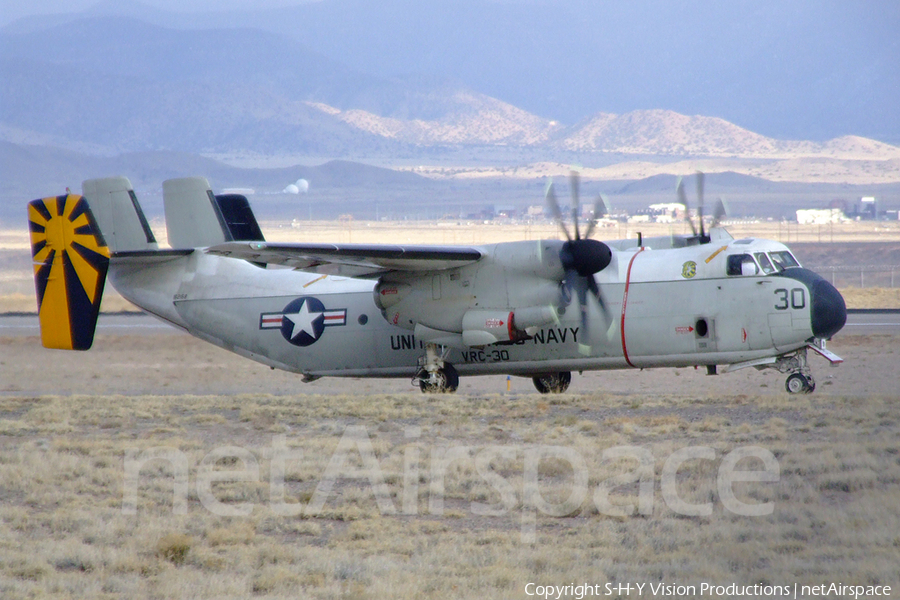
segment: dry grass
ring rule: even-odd
[[[101,597],[446,598],[523,597],[526,582],[551,584],[661,581],[683,583],[823,582],[897,584],[896,560],[900,545],[900,401],[896,397],[838,398],[770,396],[566,395],[550,400],[534,395],[460,395],[436,398],[406,394],[254,396],[148,396],[0,397],[0,596],[7,598],[48,597]],[[529,451],[551,446],[582,458],[590,492],[558,518],[534,512],[523,495]],[[269,483],[277,447],[284,453],[284,496],[289,513],[312,502],[348,426],[364,434],[380,468],[392,514],[384,512],[367,477],[338,478],[318,514],[285,514],[276,506]],[[593,495],[601,481],[634,471],[634,461],[602,459],[604,449],[627,444],[650,452],[655,485],[651,514],[612,517],[597,509]],[[777,483],[737,483],[736,496],[746,503],[774,502],[772,515],[746,518],[723,509],[716,486],[716,470],[726,452],[742,446],[760,446],[776,456],[782,473]],[[189,482],[186,514],[176,514],[173,465],[161,460],[149,461],[141,468],[135,514],[123,509],[126,453],[162,448],[187,458]],[[222,481],[211,485],[213,497],[227,507],[249,506],[247,516],[218,516],[201,504],[197,483],[204,459],[214,471],[238,471],[248,466],[233,455],[210,461],[210,453],[224,445],[248,449],[260,470],[253,481]],[[660,494],[659,477],[671,453],[690,445],[714,448],[716,461],[689,461],[679,470],[678,492],[689,503],[713,502],[710,516],[688,517],[669,509]],[[557,453],[537,462],[538,490],[547,502],[563,504],[575,485],[575,467]],[[622,508],[639,503],[637,484],[614,486],[609,501]],[[347,454],[348,469],[367,468],[366,443],[357,443]],[[523,534],[533,519],[534,541]],[[483,474],[502,478],[508,489]]]
[[[852,287],[839,289],[844,298],[848,308],[855,309],[880,309],[891,308],[895,309],[900,308],[900,288],[861,288]]]

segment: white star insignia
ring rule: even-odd
[[[284,318],[288,319],[293,325],[293,327],[290,339],[295,339],[300,333],[305,332],[314,339],[317,338],[315,331],[315,322],[319,319],[324,319],[324,314],[321,312],[309,312],[308,305],[308,301],[304,301],[298,312],[291,314],[283,314]]]

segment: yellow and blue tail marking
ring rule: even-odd
[[[48,348],[87,350],[92,344],[109,262],[110,253],[85,199],[78,195],[71,194],[35,200],[29,203],[28,214],[42,345]]]

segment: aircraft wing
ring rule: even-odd
[[[207,248],[206,253],[222,256],[241,259],[258,264],[270,264],[286,266],[304,271],[352,277],[376,277],[388,271],[436,271],[462,266],[479,260],[485,253],[475,247],[455,246],[336,244],[299,244],[256,242],[228,242]]]

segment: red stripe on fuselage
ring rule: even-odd
[[[626,342],[625,329],[626,314],[627,300],[629,291],[631,274],[633,264],[638,254],[644,250],[644,246],[639,249],[630,259],[627,271],[622,304],[620,329],[623,354],[627,364],[632,367],[636,367],[630,360],[628,355]]]

